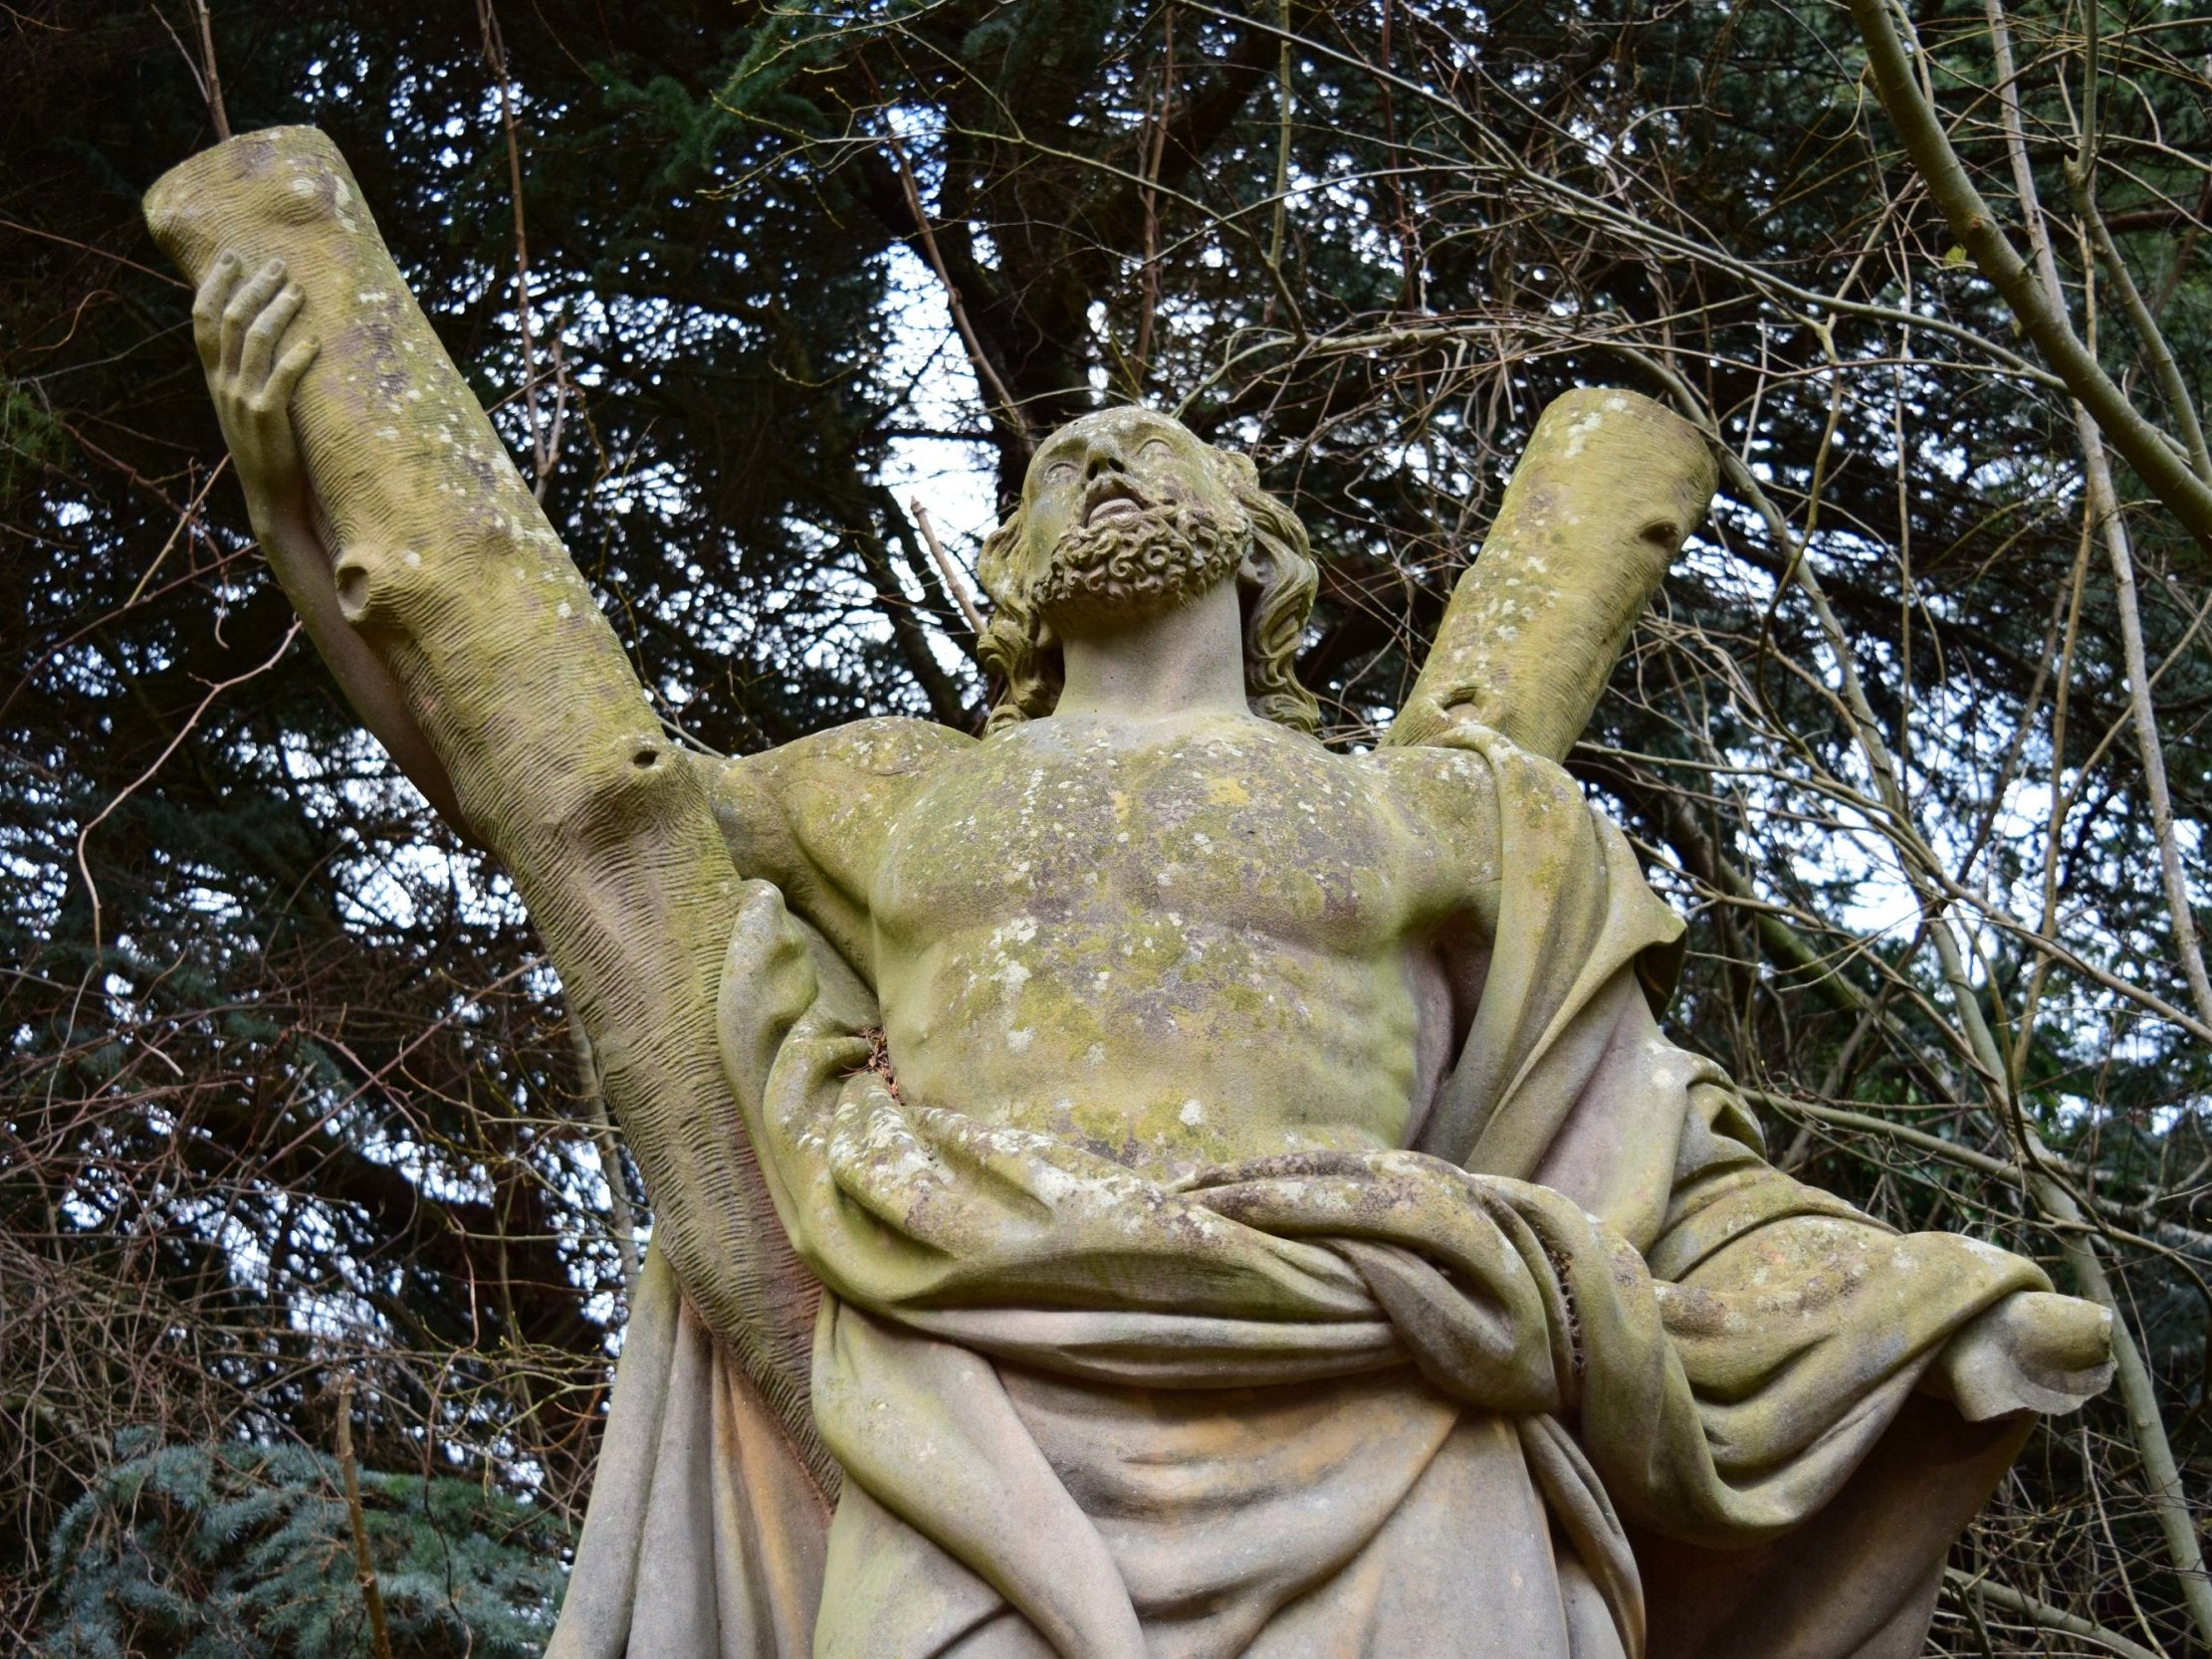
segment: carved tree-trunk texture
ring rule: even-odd
[[[598,604],[398,274],[343,159],[312,128],[278,128],[234,139],[175,168],[148,193],[147,217],[163,247],[196,282],[222,251],[253,266],[282,257],[307,296],[304,313],[324,334],[322,350],[294,402],[300,438],[335,547],[334,578],[346,618],[387,661],[453,783],[469,823],[511,871],[588,1033],[605,1097],[626,1130],[653,1196],[671,1219],[767,1213],[709,1188],[718,1179],[758,1178],[749,1161],[684,1156],[699,1127],[724,1120],[725,1085],[712,1032],[716,990],[739,886],[695,769],[665,734]],[[735,1344],[796,1436],[804,1433],[800,1398],[810,1310],[793,1300],[788,1248],[778,1236],[743,1230],[713,1239],[664,1220],[663,1245],[712,1326]]]
[[[1637,393],[1585,388],[1555,399],[1538,421],[1477,556],[1454,590],[1426,664],[1390,735],[1394,743],[1421,742],[1455,718],[1498,729],[1528,751],[1562,760],[1585,729],[1627,642],[1686,537],[1702,523],[1718,472],[1704,437],[1684,419]]]

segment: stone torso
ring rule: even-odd
[[[894,1069],[909,1100],[1048,1133],[1136,1166],[1172,1174],[1201,1164],[1320,1147],[1355,1149],[1399,1145],[1433,1090],[1454,1036],[1454,970],[1484,934],[1486,776],[1471,757],[1431,750],[1345,756],[1258,719],[1209,716],[1142,722],[1051,719],[1013,727],[980,743],[877,730],[834,779],[816,762],[777,781],[795,852],[832,901],[815,909],[846,911],[844,931],[871,960]],[[776,861],[733,836],[742,869],[777,880]]]

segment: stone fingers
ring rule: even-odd
[[[236,289],[221,313],[219,368],[228,376],[240,373],[248,333],[284,285],[287,272],[283,260],[272,260]]]
[[[211,374],[219,368],[221,359],[222,319],[226,309],[241,279],[243,268],[236,256],[226,253],[215,261],[198,289],[192,311],[194,339],[204,369]]]
[[[292,396],[302,378],[320,351],[321,341],[311,336],[293,343],[278,361],[269,376],[266,392],[273,408],[288,408]]]
[[[304,304],[305,296],[299,286],[288,283],[270,300],[245,330],[240,349],[238,371],[242,389],[249,398],[261,400],[274,390],[271,368],[284,337]]]

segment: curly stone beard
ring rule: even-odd
[[[1139,620],[1188,605],[1235,573],[1248,548],[1252,529],[1240,513],[1228,521],[1188,503],[1163,503],[1067,530],[1053,546],[1044,570],[1032,582],[1028,598],[1035,610],[1064,624],[1071,619]]]

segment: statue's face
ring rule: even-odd
[[[1060,429],[1039,449],[1028,470],[1023,492],[1025,533],[1019,550],[1031,604],[1062,633],[1137,619],[1188,603],[1234,574],[1249,542],[1250,526],[1227,478],[1205,444],[1172,418],[1134,407],[1089,415]]]

